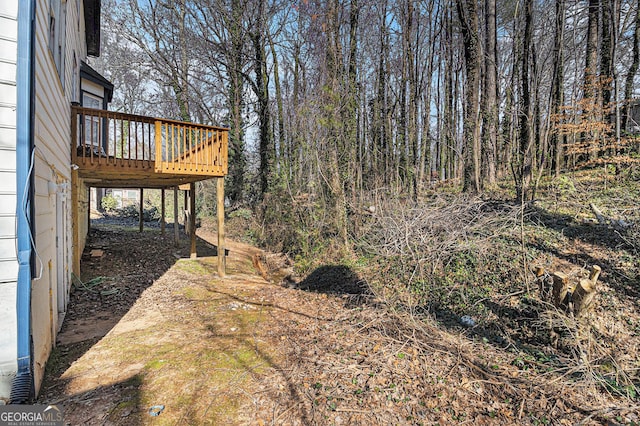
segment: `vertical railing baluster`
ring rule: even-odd
[[[156,155],[155,160],[155,168],[156,172],[163,170],[162,145],[162,124],[160,120],[155,120],[155,151]],[[148,127],[151,129],[151,126]]]
[[[90,137],[90,164],[92,165],[94,164],[93,157],[94,157],[93,153],[94,149],[93,150],[94,144],[94,133],[94,116],[92,113],[90,116],[90,123],[91,121],[90,130],[91,128]]]
[[[104,139],[103,143],[104,147],[103,146],[104,152],[104,164],[107,165],[109,157],[108,158],[109,144],[109,117],[106,113],[103,119],[104,125],[104,136],[103,134]]]
[[[197,145],[199,149],[197,150],[196,161],[197,166],[198,170],[203,170],[206,166],[206,159],[202,159],[206,157],[206,148],[205,143],[206,145],[205,133],[204,135],[205,130],[202,128],[198,128],[198,136],[197,141],[198,141]]]
[[[176,153],[177,150],[176,141],[175,126],[172,122],[171,127],[171,135],[172,155],[172,161],[173,169],[175,169],[175,165]]]
[[[210,160],[210,154],[211,148],[210,150],[211,135],[212,131],[204,129],[203,132],[203,160],[202,160],[207,170],[210,171],[211,167]]]
[[[188,151],[189,155],[188,170],[193,171],[195,159],[194,147],[194,143],[193,132],[195,130],[192,126],[188,126],[188,134],[189,146]],[[192,159],[192,155],[193,153],[193,157]]]
[[[114,166],[115,165],[117,148],[116,146],[117,142],[117,119],[114,117],[111,121],[113,124],[113,144],[112,142],[113,149],[113,153],[111,157],[111,162]]]
[[[120,156],[119,154],[120,160],[120,165],[124,167],[124,151],[125,153],[124,144],[125,133],[124,130],[124,119],[121,118],[119,121],[120,121],[120,137],[119,135],[120,143]]]
[[[102,138],[102,112],[96,112],[96,123],[97,128],[96,137],[97,137],[96,144],[96,148],[97,162],[99,165],[103,164],[102,155],[102,147],[103,143]]]
[[[139,155],[140,151],[140,146],[139,128],[140,122],[136,120],[135,123],[135,150],[136,154],[135,155],[136,162],[136,166],[137,168],[140,159]],[[144,146],[144,137],[142,137],[142,146]]]
[[[221,171],[221,174],[226,174],[227,170],[228,150],[228,131],[224,131],[222,141],[221,160],[222,167]],[[223,164],[222,162],[223,160],[224,162]]]
[[[127,120],[127,149],[128,147],[127,154],[127,163],[130,168],[131,166],[131,130],[132,132],[131,119]]]
[[[181,126],[177,125],[178,129],[178,137],[179,141],[178,152],[178,170],[182,170],[182,155],[184,155],[184,145],[185,147],[184,138],[184,133],[180,131],[182,130]]]

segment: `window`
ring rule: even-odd
[[[65,83],[64,78],[64,65],[66,42],[66,12],[67,0],[49,0],[49,48],[54,60],[63,88]]]
[[[94,150],[94,155],[104,155],[102,150],[101,137],[102,132],[101,129],[101,121],[99,117],[85,116],[84,121],[84,146]],[[84,107],[96,109],[102,109],[102,99],[98,97],[85,92],[83,93],[82,104]]]
[[[79,78],[79,71],[77,59],[75,51],[74,50],[73,57],[73,67],[72,86],[72,90],[71,97],[72,101],[79,101],[78,89],[80,76]]]

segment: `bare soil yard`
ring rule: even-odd
[[[270,258],[254,247],[230,241],[227,278],[219,279],[216,274],[215,234],[205,227],[198,230],[200,258],[188,259],[186,239],[178,250],[173,244],[171,228],[164,237],[156,228],[138,234],[134,226],[94,225],[87,248],[104,250],[102,257],[84,259],[82,282],[74,285],[71,305],[56,348],[50,359],[39,402],[63,404],[67,422],[72,425],[268,425],[291,425],[556,424],[638,424],[640,407],[619,396],[601,392],[595,381],[572,381],[572,377],[539,361],[505,350],[462,327],[446,329],[429,317],[391,309],[369,294],[357,274],[348,267],[329,265],[316,269],[300,283],[289,286],[264,280],[276,275],[277,264],[261,274],[255,267],[254,257]]]

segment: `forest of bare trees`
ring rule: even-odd
[[[458,182],[464,191],[477,193],[505,178],[514,183],[518,200],[531,200],[539,177],[579,166],[607,163],[619,165],[631,162],[639,147],[627,131],[638,126],[633,119],[636,76],[640,62],[640,2],[633,0],[375,0],[178,0],[104,0],[103,56],[94,62],[117,87],[112,109],[230,126],[230,157],[227,198],[233,205],[284,200],[324,212],[329,232],[346,241],[351,224],[350,213],[363,207],[373,191],[401,194],[416,200],[433,182],[447,180]]]

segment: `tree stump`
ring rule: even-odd
[[[578,317],[582,316],[591,310],[594,304],[593,303],[597,290],[597,280],[601,271],[601,267],[597,265],[592,266],[590,275],[588,279],[581,279],[576,287],[572,297],[574,315]]]
[[[552,277],[548,274],[542,266],[538,266],[535,270],[536,280],[538,287],[540,295],[541,300],[551,303],[552,302],[553,288],[553,281]]]
[[[561,272],[554,272],[552,275],[553,284],[552,297],[552,302],[557,308],[566,307],[568,304],[567,298],[567,294],[572,290],[569,281],[569,276]]]

